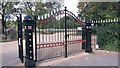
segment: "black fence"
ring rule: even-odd
[[[119,41],[120,43],[119,38],[120,33],[119,29],[119,25],[120,25],[118,21],[118,19],[113,19],[109,20],[98,20],[100,21],[96,20],[98,21],[93,21],[91,22],[93,26],[92,29],[92,33],[97,36],[97,45],[99,45],[99,49],[101,49],[111,51],[119,51],[119,47],[120,49],[119,44],[120,46]]]

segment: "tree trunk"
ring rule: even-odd
[[[4,5],[4,1],[2,4],[2,32],[4,35],[5,31],[4,33],[5,26],[4,17],[5,11],[3,3]]]

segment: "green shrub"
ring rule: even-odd
[[[15,28],[13,28],[9,31],[8,36],[8,37],[10,40],[14,40],[17,39],[17,32]]]
[[[110,25],[102,26],[98,27],[97,29],[98,29],[97,33],[98,39],[98,44],[99,44],[101,49],[103,49],[113,51],[120,51],[120,41],[119,38],[120,32],[119,28],[120,30],[119,24],[108,24]]]

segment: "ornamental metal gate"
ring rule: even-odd
[[[18,29],[18,34],[20,34],[19,39],[21,39],[19,43],[22,43],[19,46],[19,57],[22,62],[25,62],[25,66],[35,66],[35,62],[37,62],[43,60],[49,59],[54,57],[63,56],[64,56],[66,59],[68,55],[79,52],[83,51],[84,48],[85,50],[85,52],[92,52],[91,43],[91,23],[89,22],[81,22],[79,18],[77,17],[71,12],[66,9],[66,7],[65,6],[65,10],[57,10],[53,11],[48,14],[48,13],[44,15],[39,19],[35,15],[33,20],[30,16],[25,17],[24,24],[23,28],[24,26],[25,44],[25,59],[24,61],[23,50],[22,39],[22,24],[17,26],[21,26]],[[20,19],[18,22],[22,22]]]
[[[18,18],[18,45],[19,57],[22,63],[25,63],[25,66],[35,66],[35,63],[39,61],[48,59],[60,56],[64,56],[66,59],[68,55],[82,51],[82,50],[86,52],[92,52],[92,49],[91,44],[96,45],[91,42],[93,42],[92,38],[93,40],[92,32],[94,32],[93,29],[93,27],[98,28],[98,26],[111,26],[112,24],[116,25],[120,24],[118,22],[118,20],[114,19],[116,20],[96,21],[89,21],[81,22],[79,18],[75,16],[72,12],[68,11],[65,7],[65,10],[57,10],[53,11],[46,15],[43,15],[39,20],[35,15],[33,20],[30,16],[24,18],[26,19],[22,22],[21,14],[20,13],[20,18]],[[25,38],[25,45],[23,43],[23,35]],[[118,35],[116,34],[111,37],[117,37]],[[24,27],[24,33],[23,31],[22,27],[23,29]],[[104,27],[99,28],[100,29]],[[23,47],[25,46],[25,48]]]
[[[60,56],[64,56],[67,57],[67,55],[78,52],[82,51],[82,42],[85,42],[85,40],[82,40],[82,30],[77,30],[77,26],[78,27],[82,29],[82,25],[75,20],[71,17],[68,14],[67,10],[65,8],[65,11],[59,11],[50,16],[47,17],[49,18],[38,20],[36,25],[37,25],[36,29],[37,49],[37,59],[38,61],[51,58]],[[65,18],[64,16],[63,20],[62,22],[60,19],[57,18],[60,17],[61,13],[62,15],[65,14]],[[72,21],[67,19],[70,18],[73,20],[74,20],[74,22],[70,22]],[[73,16],[72,14],[71,16]]]

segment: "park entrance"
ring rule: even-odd
[[[23,53],[22,36],[22,28],[20,27],[18,28],[19,40],[19,57],[23,63],[25,61],[25,66],[34,66],[36,61],[37,62],[43,60],[44,60],[56,57],[63,56],[66,58],[68,57],[68,55],[82,51],[85,49],[85,52],[92,52],[91,43],[91,24],[89,23],[81,22],[79,18],[77,17],[71,12],[66,9],[66,6],[64,10],[55,10],[40,17],[40,19],[37,18],[39,17],[34,16],[34,19],[30,18],[29,16],[25,18],[24,23],[25,41],[25,60],[23,58]],[[23,26],[19,24],[18,26]],[[20,19],[19,22],[20,24]]]

